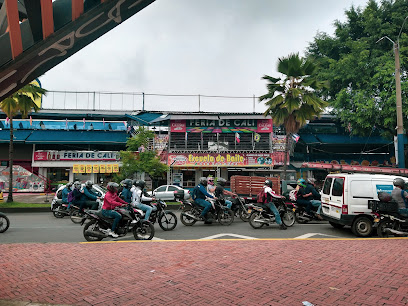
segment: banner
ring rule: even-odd
[[[276,165],[283,165],[284,161],[284,152],[276,152],[272,153],[218,153],[208,153],[210,154],[203,153],[190,153],[168,154],[168,165],[172,165],[174,167],[230,167],[230,166],[237,167],[272,167]],[[288,162],[289,164],[289,157]]]
[[[79,164],[79,173],[85,173],[85,165],[81,164]]]
[[[92,173],[92,167],[93,169],[92,165],[85,165],[86,169],[86,173]]]
[[[106,167],[106,173],[112,173],[112,165],[111,164],[107,164]]]
[[[273,131],[273,124],[272,119],[259,119],[261,120],[257,120],[257,133],[272,133]]]
[[[99,173],[105,173],[105,165],[100,165],[99,168]]]
[[[116,151],[34,151],[34,161],[93,161],[91,160],[100,161],[118,161],[120,158],[120,153]]]
[[[79,173],[79,165],[78,164],[74,164],[73,167],[73,173]]]
[[[114,164],[113,163],[112,168],[113,173],[118,173],[119,171],[119,165],[118,164]]]
[[[186,120],[171,120],[170,123],[170,131],[173,132],[186,132]]]
[[[99,173],[99,165],[93,165],[93,173]]]

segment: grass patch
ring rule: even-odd
[[[3,203],[0,203],[0,209],[3,208],[35,208],[46,207],[50,207],[50,203],[29,203],[13,202],[9,203],[5,202],[1,202]]]

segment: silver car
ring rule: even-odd
[[[178,186],[174,185],[163,185],[148,193],[151,195],[154,195],[157,199],[174,201],[174,192],[178,190],[184,190],[184,199],[186,199],[190,198],[190,194],[189,191]]]

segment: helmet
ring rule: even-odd
[[[208,182],[207,183],[207,178],[205,177],[201,177],[199,180],[199,184],[204,185],[202,186],[206,187]]]
[[[109,182],[107,185],[108,192],[109,191],[116,193],[118,190],[119,186],[120,185],[114,182]]]
[[[218,178],[217,180],[217,184],[221,185],[223,188],[226,184],[226,180],[225,179],[221,177],[222,178]]]
[[[67,188],[70,189],[72,188],[73,184],[73,182],[68,182],[66,185]]]
[[[79,181],[75,181],[74,184],[74,188],[76,189],[80,189],[81,187],[81,183]]]
[[[93,184],[93,182],[89,180],[87,182],[86,180],[85,186],[88,188],[92,188]]]
[[[264,183],[264,185],[269,186],[271,189],[273,185],[272,181],[267,179]]]
[[[303,179],[298,179],[297,181],[297,185],[301,186],[302,187],[306,187],[306,181]]]
[[[401,178],[396,178],[393,180],[393,184],[394,186],[398,186],[402,189],[404,189],[405,185],[405,183],[403,179]]]
[[[125,180],[121,182],[124,187],[131,188],[132,184],[132,180],[130,179],[125,179]]]
[[[314,178],[308,178],[307,181],[307,183],[314,185],[315,185],[316,179]]]
[[[142,189],[144,188],[146,184],[144,180],[134,180],[133,183],[134,186],[139,187]]]

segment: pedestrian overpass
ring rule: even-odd
[[[156,0],[11,0],[0,0],[0,101],[52,68],[115,27]]]

